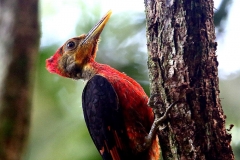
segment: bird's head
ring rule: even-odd
[[[100,35],[103,29],[110,17],[112,12],[108,11],[106,15],[86,34],[81,35],[77,37],[72,38],[65,42],[63,46],[59,48],[53,56],[46,60],[46,67],[49,72],[57,74],[65,77],[77,79],[82,78],[81,75],[84,70],[89,67],[88,65],[90,60],[95,59],[98,46],[98,43]]]

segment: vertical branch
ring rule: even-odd
[[[226,132],[225,125],[225,117],[220,103],[219,94],[218,70],[217,69],[218,62],[215,53],[217,44],[215,41],[215,33],[213,21],[213,0],[200,0],[196,1],[180,0],[145,0],[147,24],[147,42],[149,59],[148,60],[151,95],[154,96],[155,105],[154,108],[156,118],[163,114],[167,106],[176,101],[184,102],[171,111],[170,119],[165,129],[159,133],[159,137],[164,159],[234,159],[232,149],[230,145],[231,135]]]
[[[11,55],[7,53],[12,50],[13,37],[13,28],[15,23],[16,7],[16,0],[1,0],[0,3],[0,47],[0,63],[1,67],[0,72],[0,101],[2,96],[2,91],[4,87],[3,83],[4,79],[5,75],[6,76],[10,61],[11,61]]]
[[[0,112],[0,159],[9,160],[16,160],[20,159],[26,142],[28,137],[30,121],[32,90],[32,85],[34,74],[34,65],[36,62],[36,57],[38,52],[39,36],[38,13],[38,0],[27,0],[23,1],[19,0],[10,0],[15,7],[11,7],[10,5],[4,5],[0,7],[7,7],[0,11],[4,12],[0,20],[1,26],[1,34],[5,29],[8,31],[2,34],[12,43],[6,44],[10,46],[0,46],[6,49],[2,53],[7,61],[0,64],[5,67],[5,68],[1,83]],[[1,4],[8,4],[9,0],[2,0]],[[11,21],[3,21],[10,17]],[[11,25],[12,28],[3,28]],[[11,15],[11,17],[7,16]]]

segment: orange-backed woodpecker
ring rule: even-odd
[[[64,77],[87,80],[88,81],[84,89],[82,96],[82,104],[85,120],[90,134],[99,152],[104,160],[127,160],[131,159],[146,160],[155,160],[159,159],[160,150],[158,140],[155,134],[152,137],[148,147],[144,148],[145,142],[154,120],[154,115],[151,108],[147,105],[148,97],[141,86],[134,80],[128,76],[105,64],[96,63],[95,59],[100,35],[111,14],[110,10],[88,33],[69,39],[63,46],[59,48],[53,56],[46,60],[46,67],[49,72],[58,74]]]

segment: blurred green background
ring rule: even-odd
[[[109,9],[113,9],[113,14],[102,34],[98,52],[97,61],[101,63],[106,63],[119,70],[126,73],[138,81],[149,95],[149,87],[147,65],[147,56],[145,32],[145,17],[143,1],[139,1],[135,0],[130,2],[126,1],[119,2],[115,1],[87,1],[73,0],[69,1],[65,0],[52,0],[54,1],[41,0],[41,21],[42,31],[41,46],[36,70],[33,99],[32,118],[32,123],[29,142],[25,153],[24,160],[94,160],[101,159],[87,131],[82,112],[81,103],[81,93],[85,82],[64,78],[48,73],[45,67],[45,60],[51,56],[65,41],[72,37],[88,32],[94,25]],[[221,66],[219,71],[220,76],[220,82],[221,100],[224,111],[227,116],[227,129],[230,123],[236,125],[231,131],[233,138],[232,145],[234,148],[236,159],[240,159],[240,147],[239,143],[240,139],[239,116],[240,110],[239,106],[240,100],[238,97],[240,94],[240,69],[229,72],[224,71],[224,66]],[[216,12],[216,20],[219,47],[227,34],[227,25],[230,17],[229,12],[233,3],[222,3],[219,0]],[[225,55],[230,53],[221,53]],[[218,60],[221,65],[221,59]],[[221,50],[217,52],[220,54]]]

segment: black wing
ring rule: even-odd
[[[97,148],[101,155],[104,160],[115,160],[126,159],[130,154],[125,152],[130,151],[128,150],[126,144],[128,140],[127,139],[125,132],[123,119],[119,105],[118,97],[113,87],[107,79],[100,75],[96,75],[89,80],[84,89],[82,97],[82,103],[85,120],[89,131],[92,138]]]

